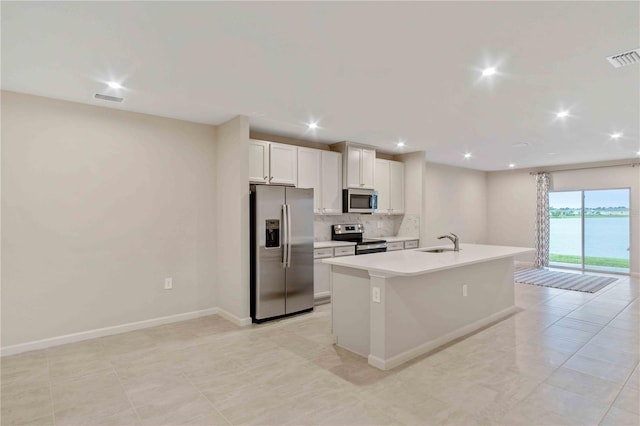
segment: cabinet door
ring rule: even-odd
[[[391,214],[400,214],[404,213],[404,188],[405,184],[404,171],[404,164],[396,161],[389,161],[390,191],[390,204],[389,206]]]
[[[322,151],[321,154],[321,209],[323,214],[342,214],[342,154],[336,152]]]
[[[314,281],[313,285],[314,289],[314,299],[320,299],[325,298],[330,296],[330,265],[322,263],[321,259],[314,261]]]
[[[249,140],[249,181],[255,183],[268,183],[269,179],[269,142],[254,140]]]
[[[374,150],[362,149],[361,160],[361,177],[360,186],[361,188],[374,189],[375,173],[375,163],[376,159]]]
[[[378,208],[376,212],[384,214],[389,213],[390,205],[390,166],[389,168],[390,161],[382,159],[375,159],[375,179],[374,186],[377,193],[377,204]]]
[[[302,188],[312,188],[314,191],[314,213],[321,213],[321,151],[316,149],[306,148],[298,148],[298,153],[297,158],[298,180],[297,187]]]
[[[292,145],[279,144],[275,143],[270,143],[270,178],[269,182],[273,184],[280,184],[297,186],[297,147]]]
[[[347,147],[347,157],[345,175],[345,188],[361,188],[360,182],[361,172],[360,168],[362,153],[362,149],[353,147]]]

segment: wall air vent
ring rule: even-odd
[[[120,97],[116,97],[102,94],[100,94],[97,93],[93,96],[97,99],[108,101],[117,102],[122,102],[124,99]]]
[[[608,57],[607,59],[613,66],[617,68],[638,63],[640,63],[640,48],[622,53]]]

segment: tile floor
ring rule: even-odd
[[[640,280],[624,277],[595,294],[591,294],[516,284],[517,305],[523,310],[511,317],[433,353],[385,373],[368,366],[366,360],[332,346],[329,305],[319,306],[314,313],[260,326],[241,329],[218,316],[214,316],[2,358],[2,425],[200,425],[239,424],[308,425],[441,424],[556,425],[573,424],[640,425],[640,299]]]

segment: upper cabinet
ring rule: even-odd
[[[322,168],[321,163],[321,151],[316,149],[298,147],[298,163],[297,167],[298,171],[298,187],[303,188],[310,188],[314,189],[314,213],[321,213],[321,172]]]
[[[370,148],[365,147],[349,143],[342,142],[331,146],[332,150],[343,153],[343,188],[374,189],[375,169],[375,150]]]
[[[381,214],[404,214],[404,164],[400,162],[381,159],[376,159],[375,170],[375,188],[378,194],[377,212]]]
[[[342,214],[342,154],[336,152],[326,151],[321,151],[321,214]]]
[[[269,170],[269,142],[256,140],[249,140],[249,178],[251,183],[268,183],[270,175]]]
[[[290,185],[297,186],[297,161],[298,147],[289,145],[257,140],[249,140],[249,164],[250,182],[255,183]]]
[[[341,187],[342,183],[342,156],[340,153],[300,147],[298,150],[298,188],[314,188],[314,213],[319,214],[342,214],[342,209]]]

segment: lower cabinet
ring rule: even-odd
[[[331,266],[322,262],[322,259],[316,259],[314,262],[314,300],[316,304],[325,303],[329,302],[331,293],[330,290],[330,270]]]

